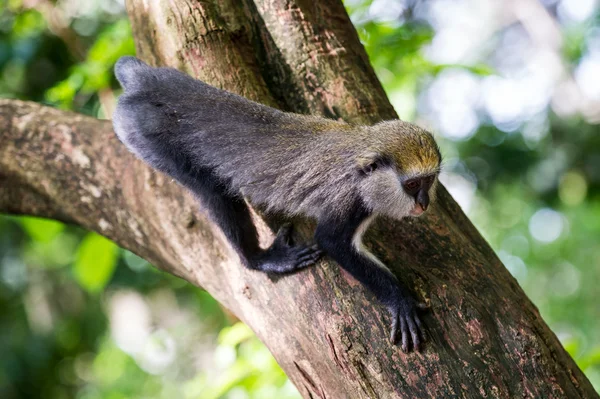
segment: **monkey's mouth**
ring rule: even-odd
[[[410,213],[411,216],[418,217],[422,215],[425,211],[421,205],[417,203],[416,203]]]

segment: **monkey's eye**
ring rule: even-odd
[[[421,184],[421,180],[420,179],[416,179],[414,180],[410,180],[404,183],[404,186],[406,190],[410,192],[414,192],[418,190],[420,188]]]

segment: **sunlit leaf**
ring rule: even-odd
[[[78,249],[77,258],[74,267],[74,275],[79,284],[89,292],[94,293],[102,290],[111,278],[116,266],[118,247],[111,241],[95,233],[89,233],[83,240]]]
[[[46,28],[46,23],[44,18],[41,13],[36,10],[30,9],[16,15],[13,25],[13,34],[17,37],[23,38],[38,35]]]
[[[252,331],[245,323],[238,322],[232,326],[224,328],[220,333],[218,341],[222,345],[226,345],[235,346],[244,341],[254,336]]]
[[[563,346],[568,353],[573,357],[575,357],[579,351],[580,345],[580,343],[578,339],[572,338],[568,338],[570,339],[567,339],[562,342]]]
[[[78,93],[93,94],[110,86],[113,66],[122,55],[134,55],[135,49],[129,23],[126,19],[121,19],[108,26],[100,32],[88,52],[85,60],[71,68],[69,77],[47,90],[45,96],[47,101],[63,108],[72,108]]]
[[[26,216],[20,218],[19,221],[22,227],[33,240],[41,242],[48,242],[52,240],[66,228],[62,223],[53,220]]]
[[[584,356],[578,359],[577,363],[584,371],[590,367],[595,366],[600,366],[600,345],[592,350]]]
[[[94,360],[93,367],[94,374],[101,384],[106,385],[113,383],[122,376],[125,370],[127,355],[117,348],[107,348],[99,353]]]

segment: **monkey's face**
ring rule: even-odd
[[[404,174],[392,165],[377,165],[373,164],[362,170],[363,175],[359,187],[362,199],[365,203],[374,213],[386,215],[396,219],[401,219],[408,216],[418,217],[426,211],[434,200],[437,183],[437,172],[422,174]]]
[[[373,212],[386,215],[398,219],[408,216],[419,216],[425,212],[434,198],[441,161],[441,155],[433,136],[428,132],[415,125],[405,122],[396,120],[379,123],[367,129],[365,134],[361,139],[370,147],[358,157],[357,161],[360,175],[359,190],[364,202]]]
[[[435,195],[437,186],[438,176],[437,172],[433,172],[429,174],[425,174],[409,177],[400,178],[402,187],[406,193],[414,199],[414,206],[409,215],[417,217],[423,214],[428,208],[431,202],[435,199]]]

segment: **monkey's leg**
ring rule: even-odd
[[[314,264],[323,255],[316,245],[309,246],[293,245],[291,241],[291,224],[287,224],[280,228],[272,245],[265,249],[259,248],[257,233],[247,205],[243,198],[234,196],[227,192],[223,186],[204,176],[186,178],[187,182],[186,186],[199,196],[209,211],[210,217],[221,229],[239,255],[242,262],[248,268],[265,272],[280,273],[288,273]],[[206,175],[211,171],[205,171]]]
[[[288,273],[314,264],[323,255],[316,245],[311,246],[293,245],[291,241],[291,225],[285,225],[279,230],[275,239],[271,246],[265,249],[259,247],[257,231],[253,223],[248,206],[242,197],[233,195],[227,188],[214,174],[210,168],[191,166],[193,162],[180,153],[175,160],[160,142],[156,146],[153,141],[146,136],[146,140],[136,140],[143,143],[144,160],[154,167],[168,174],[182,184],[198,197],[207,209],[210,217],[218,225],[238,254],[242,263],[250,269],[276,273]]]
[[[418,350],[424,337],[422,324],[417,311],[425,306],[416,302],[407,290],[387,268],[371,254],[360,250],[354,243],[355,234],[360,225],[368,216],[368,212],[359,207],[348,214],[348,219],[343,222],[334,219],[319,221],[315,237],[320,247],[354,277],[369,289],[388,309],[392,316],[392,323],[390,337],[391,342],[395,344],[399,328],[401,335],[402,349],[406,352],[412,347]]]

